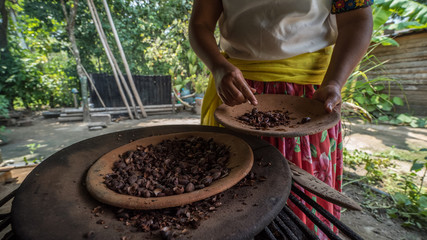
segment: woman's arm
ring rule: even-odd
[[[338,35],[328,70],[320,87],[314,94],[314,98],[324,102],[324,104],[326,111],[331,112],[335,106],[341,102],[341,90],[351,73],[363,57],[367,50],[371,39],[373,24],[371,7],[366,7],[338,14],[336,16],[338,31]]]
[[[215,81],[218,94],[222,101],[226,104],[232,106],[247,102],[249,100],[252,104],[257,105],[257,100],[253,94],[255,90],[249,87],[239,69],[227,61],[225,57],[219,51],[214,35],[216,24],[221,14],[223,9],[221,0],[195,0],[189,26],[189,37],[191,46],[199,58],[203,61],[213,74]]]

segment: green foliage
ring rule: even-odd
[[[394,96],[393,98],[388,90],[391,83],[397,83],[396,80],[384,77],[377,77],[370,80],[367,75],[371,70],[379,68],[384,64],[384,62],[380,62],[371,54],[372,50],[369,50],[359,65],[349,78],[346,83],[343,89],[342,94],[343,101],[351,103],[361,107],[367,111],[376,118],[383,121],[388,120],[395,117],[393,111],[395,106],[401,106],[405,104],[402,98]],[[378,44],[371,47],[375,48]]]
[[[393,218],[400,218],[404,220],[403,226],[416,226],[420,228],[427,228],[427,194],[426,189],[423,185],[427,170],[427,156],[422,160],[414,160],[409,173],[397,173],[392,170],[394,166],[391,160],[397,157],[393,155],[389,156],[385,154],[372,155],[361,151],[355,151],[351,152],[344,148],[344,165],[353,169],[363,167],[366,171],[366,175],[361,180],[385,189],[389,192],[394,204],[386,210],[388,215]],[[420,179],[416,173],[422,171],[424,172]],[[427,149],[422,149],[419,151],[427,151]]]
[[[425,118],[421,118],[413,116],[411,116],[407,114],[398,114],[396,118],[394,119],[390,119],[388,122],[399,125],[407,125],[416,128],[422,128],[426,127],[427,123],[427,119]]]
[[[355,169],[358,167],[363,166],[366,173],[367,181],[370,183],[374,183],[382,180],[384,173],[383,169],[387,169],[394,166],[390,158],[380,157],[373,157],[372,155],[362,151],[356,150],[351,152],[344,148],[343,154],[344,158],[344,165],[353,169]]]
[[[42,146],[40,144],[32,143],[31,144],[27,144],[26,146],[28,149],[31,155],[35,154],[35,151]],[[28,160],[25,156],[23,160],[27,166],[31,161],[34,164],[41,163],[39,162],[43,161],[43,157],[37,157],[31,160]]]
[[[415,1],[399,0],[377,0],[373,6],[374,33],[372,41],[376,43],[380,43],[383,45],[389,45],[398,46],[398,43],[391,38],[384,36],[384,30],[393,30],[416,29],[422,29],[427,27],[427,6],[422,4]],[[388,24],[391,19],[398,19],[397,23]]]
[[[189,50],[186,55],[187,58],[185,62],[188,64],[182,66],[180,74],[176,75],[176,69],[180,67],[177,66],[174,68],[169,69],[169,74],[173,77],[174,81],[174,88],[179,92],[183,88],[188,87],[189,84],[196,94],[203,94],[207,88],[209,77],[207,67],[203,64],[192,50]]]
[[[9,116],[8,105],[9,107],[9,102],[5,96],[4,95],[0,95],[0,116],[8,117]],[[0,126],[0,144],[6,142],[7,140],[7,138],[2,134],[6,131],[6,127],[4,126]]]
[[[415,1],[399,0],[377,0],[374,4],[380,7],[398,15],[402,17],[408,18],[409,21],[414,21],[414,20],[422,24],[427,24],[427,6],[419,3]]]
[[[386,122],[394,124],[407,125],[414,127],[425,127],[427,120],[403,114],[394,114],[395,106],[404,106],[406,102],[402,98],[390,95],[390,84],[399,84],[396,79],[387,78],[382,76],[371,79],[366,75],[372,70],[381,71],[382,65],[388,61],[381,62],[376,59],[372,52],[378,45],[384,45],[399,46],[397,42],[393,39],[384,35],[384,31],[392,29],[395,30],[423,28],[427,27],[427,21],[426,17],[427,7],[414,1],[388,0],[374,2],[373,9],[374,30],[372,40],[373,43],[368,51],[359,65],[350,77],[343,89],[343,101],[346,101],[362,108],[369,112],[377,121]],[[401,20],[397,23],[389,24],[390,19],[393,17],[393,13],[406,18],[406,20]]]
[[[8,99],[11,104],[9,107],[22,107],[30,109],[40,109],[46,106],[54,107],[61,106],[70,106],[72,102],[71,88],[78,86],[75,78],[66,74],[65,69],[71,65],[67,52],[63,50],[65,47],[65,42],[58,38],[58,33],[65,31],[63,23],[59,22],[52,18],[48,18],[41,20],[26,14],[27,12],[22,11],[26,8],[15,9],[17,16],[17,24],[9,24],[9,47],[10,53],[7,57],[8,61],[3,61],[0,64],[0,75],[5,81],[0,82],[0,92]],[[22,33],[23,38],[15,33]]]
[[[9,113],[8,109],[9,105],[9,101],[7,100],[6,96],[2,95],[0,95],[0,116],[3,116],[8,117]]]

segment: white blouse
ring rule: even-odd
[[[219,20],[220,34],[220,47],[224,51],[232,58],[248,60],[275,60],[284,59],[304,53],[317,51],[330,45],[334,44],[337,36],[337,31],[335,15],[331,14],[331,0],[222,0],[223,6],[223,12]]]

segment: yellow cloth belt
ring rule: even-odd
[[[332,52],[332,48],[331,46],[312,53],[307,53],[295,56],[291,58],[281,60],[263,61],[250,61],[237,59],[233,59],[226,57],[228,61],[240,69],[245,79],[266,82],[285,82],[301,84],[311,84],[320,85],[322,82],[328,66]],[[209,82],[203,101],[201,112],[201,124],[211,126],[219,126],[218,122],[214,119],[214,111],[222,102],[217,94],[214,80],[212,74],[209,76]]]

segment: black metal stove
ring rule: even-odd
[[[314,232],[309,229],[286,205],[268,226],[265,227],[263,231],[255,236],[253,240],[262,240],[266,239],[273,240],[312,240],[319,239]],[[291,194],[289,197],[291,201],[303,211],[309,219],[331,239],[342,239],[336,234],[316,216],[296,197],[294,195],[298,196],[324,216],[336,226],[348,239],[357,240],[364,239],[354,232],[347,226],[333,216],[293,185]],[[2,240],[14,240],[17,238],[11,229],[6,233],[6,229],[11,223],[11,213],[0,214],[0,232],[4,233]],[[15,191],[13,191],[4,198],[0,200],[0,208],[14,197]]]
[[[182,125],[180,126],[154,127],[137,130],[118,132],[86,140],[71,146],[53,155],[33,170],[18,190],[10,194],[0,201],[0,206],[14,198],[14,212],[0,215],[0,232],[12,223],[13,230],[6,233],[3,239],[40,239],[40,236],[49,236],[42,239],[84,239],[82,231],[86,232],[90,229],[98,229],[99,234],[96,239],[118,239],[125,232],[131,235],[130,239],[143,238],[150,235],[142,233],[137,235],[124,228],[122,223],[116,221],[112,215],[106,217],[110,227],[107,232],[101,229],[90,216],[90,209],[99,204],[88,195],[81,181],[85,171],[93,162],[109,150],[127,143],[131,140],[153,135],[184,131],[196,131],[229,132],[225,129],[199,126]],[[341,239],[316,217],[298,198],[302,199],[335,225],[344,234],[350,239],[363,239],[350,229],[325,211],[297,188],[293,187],[290,195],[291,182],[290,173],[283,177],[283,169],[287,167],[287,163],[276,149],[266,142],[254,137],[246,137],[239,134],[251,147],[255,156],[267,157],[273,164],[271,168],[265,168],[253,165],[258,174],[268,176],[266,181],[262,182],[253,188],[233,188],[225,192],[224,204],[194,232],[186,236],[195,239],[316,239],[316,235],[311,231],[299,219],[285,204],[288,198],[306,214],[309,219],[331,239]],[[238,201],[233,198],[236,194],[243,198]],[[224,237],[219,236],[225,232]]]

